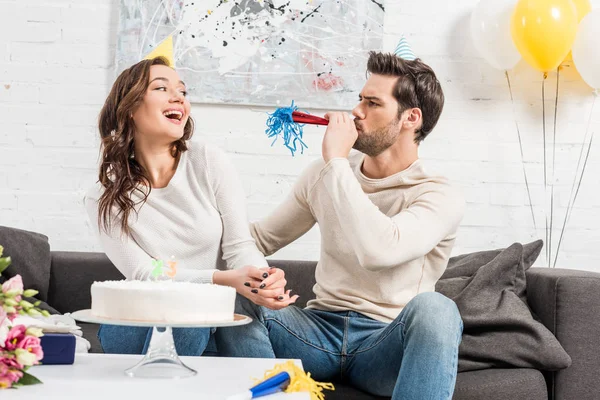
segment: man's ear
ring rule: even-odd
[[[421,125],[422,117],[422,113],[420,109],[418,108],[413,108],[406,111],[407,118],[405,119],[403,123],[403,127],[407,129],[418,129]]]

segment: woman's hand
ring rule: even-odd
[[[285,290],[286,282],[283,271],[277,268],[259,268],[251,266],[245,266],[239,269],[223,271],[216,271],[213,276],[213,283],[228,286],[235,288],[237,292],[257,304],[272,309],[281,309],[295,302],[299,296],[295,295],[290,297],[291,290]]]

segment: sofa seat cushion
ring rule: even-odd
[[[480,400],[533,399],[538,400],[547,399],[547,390],[545,378],[540,371],[533,369],[516,368],[512,369],[490,369],[475,371],[463,372],[458,374],[453,400]]]
[[[453,400],[505,400],[509,399],[516,400],[524,399],[531,400],[547,400],[547,391],[545,379],[540,371],[533,369],[490,369],[486,370],[464,372],[458,374]],[[326,400],[381,400],[390,398],[370,395],[343,383],[335,383],[335,391],[325,391]]]
[[[81,327],[83,336],[86,339],[90,342],[91,348],[89,349],[89,353],[104,353],[97,335],[100,325],[93,323],[85,323],[78,321],[77,325]]]

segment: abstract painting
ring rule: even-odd
[[[116,59],[117,73],[142,59],[166,38],[172,35],[174,46],[173,50],[176,67],[186,84],[192,102],[276,106],[289,105],[293,100],[301,108],[349,109],[355,103],[364,81],[368,50],[381,50],[383,33],[384,5],[382,0],[138,0],[121,0]]]

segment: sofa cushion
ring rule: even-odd
[[[89,353],[104,353],[100,343],[98,336],[98,332],[100,325],[93,323],[86,323],[78,321],[77,325],[81,327],[83,337],[90,342],[90,346]]]
[[[456,256],[450,258],[446,269],[440,279],[452,278],[462,276],[471,276],[475,274],[479,268],[487,264],[500,254],[500,253],[506,249],[497,249],[480,251]],[[526,271],[533,265],[540,253],[543,247],[543,240],[537,240],[523,245],[523,266]]]
[[[490,368],[520,367],[547,370],[557,370],[569,367],[571,360],[554,335],[542,324],[534,318],[525,300],[525,268],[533,264],[531,248],[524,252],[524,247],[518,242],[505,249],[499,250],[493,258],[478,268],[470,268],[474,273],[470,276],[456,276],[452,278],[440,279],[436,285],[436,290],[455,301],[462,317],[464,326],[463,337],[459,350],[459,371],[469,371]],[[486,260],[490,258],[489,252],[485,257],[477,256],[476,258]]]
[[[489,369],[477,371],[464,372],[457,375],[457,380],[453,397],[453,400],[479,400],[483,399],[487,400],[526,399],[547,399],[548,397],[546,382],[541,372],[535,369],[513,368],[508,369]]]
[[[461,280],[449,280],[449,278],[457,278],[461,277],[466,278],[473,276],[481,267],[487,264],[500,254],[505,249],[494,249],[470,253],[453,257],[450,258],[446,269],[440,280],[442,286],[446,286],[445,291],[455,296],[463,288],[466,281],[460,284]],[[523,245],[523,253],[520,267],[518,268],[516,277],[516,287],[518,296],[526,303],[526,282],[525,273],[533,264],[539,255],[543,247],[543,240],[537,240]]]
[[[4,248],[4,256],[10,256],[12,261],[11,264],[3,273],[6,278],[10,278],[16,275],[21,275],[25,288],[38,290],[39,294],[36,297],[40,300],[47,301],[50,275],[51,259],[50,248],[47,237],[41,234],[4,226],[0,226],[0,243]]]
[[[544,400],[548,398],[546,382],[541,372],[533,369],[509,368],[511,369],[491,369],[458,373],[453,398],[453,400],[502,400],[511,399]],[[377,396],[363,392],[351,386],[347,383],[334,382],[335,391],[324,391],[327,400],[382,400],[391,398]]]

